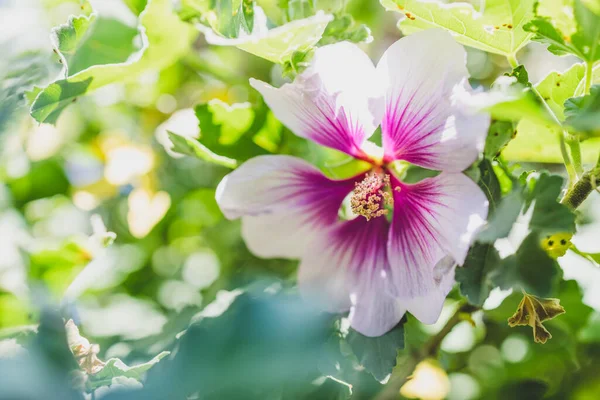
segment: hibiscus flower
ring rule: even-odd
[[[260,92],[277,118],[297,135],[370,163],[369,171],[345,180],[331,179],[302,159],[281,155],[259,156],[246,162],[223,179],[217,190],[217,202],[228,219],[242,218],[242,234],[249,249],[259,257],[300,258],[298,277],[300,290],[309,299],[316,299],[329,312],[350,311],[351,327],[367,336],[379,336],[393,328],[407,311],[424,323],[434,323],[438,318],[446,296],[453,285],[455,265],[462,265],[475,234],[487,218],[488,202],[480,188],[462,172],[479,157],[489,125],[489,116],[471,111],[462,104],[472,91],[469,85],[465,51],[449,34],[439,30],[428,30],[400,39],[389,48],[375,67],[367,55],[355,45],[345,42],[324,46],[316,50],[309,67],[292,82],[277,88],[252,78],[251,85]],[[411,184],[403,182],[392,166],[399,161],[442,172],[436,176]],[[373,151],[376,146],[367,140],[381,124],[383,150]],[[350,218],[339,217],[346,203],[351,211]]]

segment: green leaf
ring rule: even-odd
[[[554,54],[562,56],[563,55],[572,54],[584,59],[582,52],[569,41],[570,39],[557,29],[549,19],[543,18],[537,18],[524,26],[524,29],[529,32],[535,33],[533,40],[549,45],[548,50]]]
[[[198,24],[198,28],[205,34],[207,42],[214,45],[233,46],[275,63],[287,63],[295,53],[308,52],[320,41],[328,23],[332,20],[332,16],[320,12],[315,15],[307,18],[293,21],[271,29],[267,25],[266,20],[256,20],[254,30],[251,34],[235,39],[231,39],[218,34],[211,29]],[[262,13],[262,10],[257,9],[256,13]]]
[[[322,375],[316,365],[324,354],[325,344],[332,334],[333,317],[311,306],[287,289],[280,290],[281,282],[255,280],[246,291],[220,292],[216,301],[205,308],[184,333],[178,336],[177,352],[170,359],[162,361],[156,369],[150,371],[143,390],[137,398],[184,399],[196,392],[207,393],[214,399],[254,399],[281,398],[282,385],[285,389],[285,398],[293,399],[312,398],[298,395],[309,388],[318,389],[309,383]],[[181,386],[172,383],[182,382]]]
[[[330,44],[342,41],[348,41],[356,43],[368,43],[372,41],[371,30],[364,24],[357,24],[349,13],[341,15],[334,15],[334,19],[328,24],[318,45],[323,45]]]
[[[216,32],[222,36],[228,38],[237,38],[241,36],[249,34],[253,31],[254,17],[254,0],[182,0],[182,9],[186,9],[185,14],[186,19],[193,17],[199,17],[204,21]]]
[[[46,80],[52,73],[56,73],[59,71],[53,71],[51,60],[48,56],[37,52],[26,52],[8,60],[6,71],[0,71],[0,135],[3,133],[16,122],[16,118],[22,114],[26,116],[26,91],[32,88],[35,83]]]
[[[568,207],[558,202],[558,198],[561,192],[563,183],[563,178],[559,176],[542,173],[538,179],[532,191],[527,200],[528,204],[534,202],[533,209],[533,213],[529,225],[530,229],[537,231],[542,235],[551,235],[557,233],[575,233],[575,213]]]
[[[600,312],[596,311],[590,315],[585,324],[581,330],[578,334],[578,339],[583,343],[596,343],[600,342]]]
[[[489,92],[477,95],[482,98],[482,107],[490,113],[494,119],[502,121],[511,121],[516,123],[525,118],[527,118],[540,124],[556,124],[548,113],[542,107],[541,103],[531,89],[531,85],[528,80],[528,74],[524,66],[519,65],[510,72],[500,77],[493,83]],[[516,136],[516,131],[514,131],[512,136]]]
[[[70,239],[65,241],[56,247],[50,247],[39,249],[30,255],[30,266],[28,272],[28,276],[32,281],[43,282],[52,294],[59,297],[63,295],[66,289],[86,265],[92,260],[92,255],[78,240]]]
[[[573,44],[576,48],[580,49],[585,61],[594,62],[600,59],[600,16],[591,11],[581,0],[575,0],[574,5],[574,12],[577,25],[577,32],[573,34],[571,39]]]
[[[551,24],[567,37],[570,37],[577,29],[573,9],[573,0],[543,0],[537,2],[535,12],[538,17],[549,20]]]
[[[571,329],[572,333],[576,333],[582,329],[582,322],[588,320],[589,316],[593,313],[593,309],[583,302],[583,293],[577,281],[573,280],[560,280],[559,289],[557,296],[561,300],[561,304],[567,312],[561,318]]]
[[[72,56],[67,57],[68,69],[68,76],[73,75],[90,67],[95,65],[114,64],[126,62],[133,53],[139,50],[139,46],[136,46],[135,41],[139,36],[138,30],[129,26],[118,20],[103,18],[97,18],[91,31],[86,37]]]
[[[593,62],[600,59],[600,21],[600,17],[594,13],[580,0],[576,0],[572,2],[559,1],[552,7],[548,6],[542,11],[550,14],[552,16],[536,18],[524,27],[526,31],[536,33],[532,39],[549,45],[548,50],[558,55],[572,54],[587,62]],[[573,13],[575,17],[574,22],[572,17]]]
[[[77,81],[73,80],[69,81],[65,80],[56,81],[40,91],[35,98],[30,110],[30,114],[40,123],[48,123],[55,124],[63,110],[70,104],[76,101],[79,96],[83,95],[92,90],[90,87],[93,77],[89,77],[83,81]]]
[[[295,20],[299,19],[306,18],[314,14],[314,8],[311,0],[284,0],[279,3],[286,3],[279,5],[284,8],[289,19],[290,20]]]
[[[455,278],[459,284],[461,293],[466,296],[470,303],[480,306],[484,303],[494,285],[490,277],[490,273],[501,267],[501,260],[499,254],[492,244],[488,244],[476,243],[470,250],[463,266],[456,269]]]
[[[124,1],[127,6],[135,15],[139,15],[145,8],[148,0],[124,0]]]
[[[505,75],[514,77],[517,79],[517,83],[520,84],[525,87],[530,87],[531,85],[529,81],[529,76],[527,71],[524,65],[517,65],[519,66],[515,67],[511,73]]]
[[[147,7],[140,16],[140,25],[139,30],[145,44],[140,51],[132,55],[127,62],[117,64],[97,65],[92,66],[65,79],[56,81],[40,91],[31,106],[30,113],[39,122],[55,123],[62,111],[78,97],[109,84],[136,79],[147,70],[159,70],[173,63],[187,51],[193,37],[191,28],[180,20],[172,11],[171,1],[167,0],[150,0]]]
[[[516,182],[510,177],[506,178],[513,189],[511,193],[502,198],[503,191],[494,166],[490,160],[486,159],[481,162],[479,166],[481,177],[479,184],[488,199],[490,206],[490,213],[488,217],[488,221],[484,228],[477,236],[477,241],[484,243],[493,243],[497,239],[507,237],[514,223],[519,215],[523,205],[522,188],[518,187]],[[503,171],[499,167],[497,171]]]
[[[168,131],[169,138],[173,144],[172,150],[175,152],[197,157],[203,160],[230,168],[235,168],[237,164],[236,160],[221,156],[212,152],[212,151],[196,140],[192,138],[187,137]]]
[[[388,378],[396,364],[397,352],[404,348],[404,323],[402,320],[397,326],[382,336],[378,337],[367,337],[353,330],[350,331],[346,339],[352,350],[358,359],[359,363],[380,382],[385,382]]]
[[[494,121],[491,125],[487,136],[484,151],[484,157],[491,159],[498,157],[511,139],[516,136],[515,124],[511,121]]]
[[[581,97],[570,98],[565,103],[565,123],[577,131],[589,133],[589,136],[600,136],[600,85],[593,85],[589,95]]]
[[[502,153],[503,157],[510,161],[521,161],[536,162],[559,163],[563,162],[559,144],[560,129],[556,123],[536,117],[530,113],[522,113],[522,117],[517,126],[517,137],[510,141]],[[562,121],[564,117],[564,104],[567,99],[580,95],[583,91],[585,68],[583,64],[576,64],[563,73],[552,72],[535,86],[537,90],[547,103],[554,114]],[[584,162],[589,163],[596,162],[600,148],[600,139],[594,138],[582,143],[582,157]],[[600,81],[600,69],[595,67],[593,77],[594,82]]]
[[[410,0],[380,0],[383,6],[389,10],[404,13],[406,17],[398,24],[404,35],[431,28],[442,28],[450,31],[459,43],[485,51],[506,56],[514,56],[516,52],[527,44],[532,36],[531,32],[526,32],[522,27],[533,18],[534,0],[489,0],[485,2],[482,13],[475,10],[472,4],[460,2],[445,4],[437,2]]]
[[[68,373],[78,366],[68,345],[64,321],[61,315],[54,309],[47,308],[42,311],[39,320],[39,324],[37,334],[30,343],[26,346],[31,354],[36,354],[35,360],[47,368],[51,368],[54,372],[56,379],[66,379]]]
[[[206,104],[198,105],[195,110],[200,124],[200,135],[199,142],[215,154],[236,160],[246,160],[254,156],[269,153],[265,149],[255,143],[255,138],[266,124],[267,108],[262,106],[253,109],[249,103],[235,104],[231,106],[219,100],[215,99]]]
[[[541,238],[537,233],[532,232],[524,239],[516,253],[502,260],[502,266],[491,273],[490,278],[493,283],[503,289],[507,289],[512,288],[516,289],[521,288],[534,295],[543,297],[551,295],[556,281],[559,275],[559,267],[555,260],[548,255],[541,247]]]
[[[51,38],[55,50],[60,56],[66,68],[68,65],[67,56],[73,56],[89,32],[90,28],[96,19],[96,14],[89,15],[71,16],[66,24],[64,24],[52,29]]]
[[[563,182],[563,177],[541,173],[539,177],[523,187],[513,187],[513,192],[501,200],[498,207],[494,211],[485,229],[478,235],[477,240],[492,246],[496,239],[507,237],[520,214],[525,214],[528,209],[532,207],[528,228],[530,232],[514,254],[501,261],[501,267],[489,271],[489,279],[495,284],[504,289],[513,288],[520,288],[539,296],[550,296],[555,280],[559,273],[558,265],[555,260],[543,246],[543,239],[548,235],[560,233],[568,236],[575,232],[575,215],[571,209],[557,201],[562,188]],[[475,268],[473,273],[478,272]]]
[[[562,121],[564,120],[564,104],[567,99],[574,96],[577,91],[580,84],[584,80],[585,68],[583,64],[576,64],[563,73],[556,72],[552,72],[536,85],[536,88],[557,117]]]
[[[584,4],[593,12],[598,15],[600,15],[600,2],[597,0],[582,0],[583,4]]]
[[[522,209],[524,202],[523,196],[520,189],[516,189],[508,195],[500,200],[498,204],[489,218],[485,227],[477,236],[477,241],[484,243],[493,243],[497,239],[504,238],[508,236]]]
[[[31,318],[28,316],[32,313],[33,309],[32,305],[25,299],[12,293],[7,293],[2,289],[0,289],[0,328],[6,328],[4,329],[0,329],[0,340],[8,338],[14,338],[20,336],[22,327],[27,324],[31,324]],[[31,333],[35,333],[36,327],[34,326]],[[28,336],[31,334],[24,331],[24,335]]]
[[[129,367],[117,358],[112,358],[107,361],[100,371],[94,374],[88,375],[88,380],[85,384],[90,392],[101,386],[109,386],[114,378],[122,377],[131,378],[141,382],[144,373],[150,369],[155,365],[163,358],[171,353],[167,351],[163,351],[148,362]]]
[[[552,4],[541,9],[542,2],[538,8],[538,13],[542,13],[543,18],[535,20],[526,28],[537,32],[536,39],[550,44],[550,50],[558,54],[572,53],[589,62],[597,60],[600,55],[598,49],[600,36],[600,18],[589,10],[581,1],[577,0],[574,6],[576,20],[571,25],[569,13],[570,5],[561,0],[554,0]],[[555,123],[545,123],[526,118],[519,122],[517,129],[521,134],[509,144],[503,153],[507,160],[539,162],[562,162],[559,144],[559,137],[562,128]],[[585,70],[584,64],[576,64],[564,73],[552,72],[535,87],[559,121],[565,121],[564,106],[566,100],[583,94]],[[595,163],[600,147],[600,139],[595,138],[585,142],[582,146],[582,158],[585,163]],[[600,78],[599,68],[593,68],[592,82],[598,82]],[[558,27],[562,27],[565,32],[561,32]]]
[[[480,179],[478,180],[478,184],[482,190],[486,195],[487,198],[490,203],[492,211],[496,208],[496,203],[500,200],[502,195],[500,183],[498,179],[494,170],[493,163],[489,159],[485,159],[480,162],[478,166]]]

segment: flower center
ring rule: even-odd
[[[350,199],[350,206],[353,213],[357,215],[362,215],[368,220],[382,216],[387,214],[389,210],[385,208],[386,205],[393,206],[393,197],[390,192],[391,187],[389,175],[375,172],[371,172],[360,182],[356,184]]]

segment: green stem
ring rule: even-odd
[[[580,179],[576,181],[574,185],[569,189],[561,201],[561,203],[566,205],[573,209],[578,208],[594,189],[600,186],[600,156],[595,167],[591,170],[582,175]]]
[[[436,356],[443,340],[457,324],[464,320],[464,314],[470,314],[479,309],[479,308],[470,304],[463,303],[452,316],[440,331],[427,342],[421,353],[421,359],[424,359]]]
[[[519,64],[517,60],[515,55],[513,54],[507,56],[507,59],[510,65],[513,69],[517,68]]]
[[[565,133],[566,138],[566,142],[569,147],[574,169],[577,177],[580,177],[583,173],[582,159],[581,152],[579,137],[571,135],[572,134]]]
[[[548,113],[554,121],[561,129],[561,133],[559,134],[560,148],[564,163],[569,176],[569,187],[571,187],[583,172],[579,139],[570,135],[566,129],[562,125],[562,123],[543,97],[535,87],[536,86],[531,85],[531,89],[536,96],[537,96]],[[515,55],[510,55],[506,58],[513,69],[519,65]],[[567,150],[567,143],[570,150],[570,156]]]
[[[559,145],[561,153],[569,178],[569,187],[577,180],[577,174],[574,167],[571,163],[569,154],[567,149],[565,140],[564,135],[560,134],[559,137]]]
[[[533,92],[540,100],[545,109],[557,125],[561,127],[561,131],[559,134],[559,139],[561,154],[567,171],[569,176],[569,186],[571,186],[577,179],[578,174],[574,159],[573,162],[571,158],[573,155],[573,149],[569,143],[571,150],[571,157],[568,152],[566,145],[566,137],[571,135],[562,127],[562,123],[536,88],[532,84],[531,88]],[[573,144],[576,153],[579,147],[579,143],[575,144]],[[581,155],[579,150],[579,164],[581,169]]]
[[[590,92],[593,74],[593,62],[586,62],[585,78],[584,95],[588,95]]]

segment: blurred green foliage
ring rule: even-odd
[[[400,398],[401,377],[411,375],[417,358],[437,357],[450,384],[448,399],[597,399],[600,395],[600,307],[595,299],[599,249],[572,246],[567,258],[557,261],[542,244],[547,235],[576,233],[575,221],[598,218],[592,207],[574,212],[558,202],[564,183],[563,177],[537,170],[563,171],[545,163],[562,160],[556,134],[563,119],[583,141],[583,160],[597,160],[598,85],[585,98],[586,64],[576,64],[563,72],[546,71],[536,85],[522,65],[513,70],[502,56],[529,58],[529,73],[541,64],[528,41],[553,42],[550,51],[573,54],[585,62],[597,61],[597,4],[593,1],[520,1],[488,1],[449,6],[429,2],[390,0],[379,2],[364,0],[186,0],[174,8],[169,0],[112,0],[105,3],[74,0],[45,0],[34,4],[0,0],[0,12],[16,22],[0,32],[0,305],[0,398],[80,399],[84,391],[128,388],[136,391],[103,393],[106,399],[201,398],[347,399]],[[493,120],[482,160],[468,172],[489,197],[490,222],[470,251],[438,324],[425,327],[410,316],[382,338],[367,338],[347,328],[343,318],[315,311],[299,300],[294,287],[297,261],[256,258],[242,241],[239,222],[225,220],[214,198],[219,181],[241,162],[263,153],[291,154],[306,159],[332,177],[349,177],[362,169],[361,164],[297,137],[277,120],[248,83],[249,76],[281,85],[304,69],[314,47],[346,40],[362,44],[376,61],[388,45],[403,35],[434,26],[467,33],[456,36],[468,49],[471,84],[487,88],[506,73],[512,81],[509,88],[497,88],[503,100],[491,105]],[[558,298],[567,313],[544,323],[554,337],[542,346],[533,342],[530,326],[510,328],[507,323],[523,297],[522,289],[533,295]],[[73,318],[85,339],[99,346],[98,359],[107,360],[107,369],[91,378],[83,376],[64,326],[65,318]],[[257,4],[264,12],[266,33],[242,42],[230,42],[257,33]],[[417,181],[433,173],[414,166],[406,170],[406,181]],[[197,32],[198,24],[224,42],[219,47]],[[493,307],[485,302],[498,296],[498,287],[514,291]],[[142,365],[132,372],[117,366],[117,358],[129,366]],[[500,241],[513,250],[508,256],[494,245]],[[108,231],[117,234],[115,243],[107,245]],[[597,63],[588,79],[597,84]],[[572,269],[593,271],[581,278]],[[533,89],[549,106],[544,110]],[[97,213],[105,227],[91,221]],[[562,13],[575,5],[573,17]],[[172,353],[158,362],[163,350]],[[501,33],[489,37],[489,28]]]

